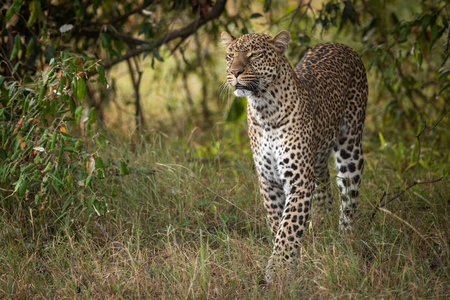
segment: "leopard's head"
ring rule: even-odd
[[[265,34],[247,34],[240,37],[236,38],[226,32],[222,32],[221,36],[222,42],[227,48],[227,53],[226,57],[227,65],[227,81],[229,85],[235,88],[234,94],[237,96],[248,96],[253,95],[258,92],[264,92],[272,83],[277,77],[280,63],[288,46],[290,39],[290,33],[287,31],[281,31],[276,36],[272,37]]]

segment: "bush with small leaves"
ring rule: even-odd
[[[1,126],[0,151],[0,180],[1,184],[0,195],[4,206],[12,208],[17,207],[18,201],[23,206],[42,212],[50,211],[55,217],[55,221],[70,217],[75,211],[86,211],[100,215],[107,211],[107,202],[109,195],[102,180],[106,177],[107,163],[96,153],[89,153],[89,141],[95,141],[100,145],[105,145],[105,136],[92,133],[96,118],[94,110],[83,106],[82,102],[86,95],[86,73],[94,69],[100,74],[98,84],[106,85],[103,68],[95,61],[78,56],[74,56],[62,51],[57,58],[52,58],[48,66],[33,84],[24,85],[16,81],[8,81],[0,75],[0,122]],[[121,173],[126,173],[126,166],[122,163]]]

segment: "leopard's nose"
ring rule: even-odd
[[[230,71],[236,78],[241,74],[243,73],[243,70],[239,69],[234,69]]]

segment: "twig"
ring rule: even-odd
[[[417,229],[405,220],[388,210],[384,208],[378,208],[382,211],[392,216],[406,225],[412,229],[428,246],[433,252],[436,258],[437,258],[442,269],[445,273],[447,277],[450,277],[447,270],[446,271],[446,267],[442,261],[441,257],[438,254],[434,249],[431,244],[427,241],[426,237],[421,234]]]
[[[416,137],[416,138],[418,142],[418,154],[414,171],[413,180],[415,180],[417,173],[419,162],[420,157],[421,153],[421,141],[420,139],[421,135],[427,131],[431,131],[435,129],[439,124],[442,120],[446,114],[446,112],[445,111],[433,127],[429,128],[428,129],[425,123],[425,126],[419,133]]]
[[[420,138],[424,132],[430,131],[437,127],[437,126],[442,120],[446,113],[444,112],[443,114],[433,127],[429,128],[425,125],[425,127],[417,134],[416,138],[418,142],[418,153],[412,179],[414,181],[402,191],[398,193],[394,196],[387,200],[383,202],[383,201],[387,195],[386,192],[384,192],[373,212],[371,218],[372,220],[375,216],[377,211],[401,196],[407,191],[413,187],[417,185],[435,183],[441,181],[443,177],[429,181],[418,181],[416,180],[419,164],[421,153],[421,142]]]
[[[394,196],[388,200],[384,202],[382,201],[386,195],[386,191],[380,200],[378,205],[375,207],[371,217],[371,219],[373,219],[377,211],[382,209],[382,207],[383,207],[395,200],[401,196],[406,192],[413,187],[417,185],[428,184],[435,183],[440,181],[444,178],[442,177],[439,178],[434,180],[428,181],[419,182],[415,181],[402,191],[398,193]]]
[[[128,259],[129,259],[135,263],[136,263],[136,261],[124,248],[123,244],[114,240],[110,234],[105,230],[105,228],[96,221],[95,222],[96,226],[100,229],[107,238],[108,240],[112,242],[112,243],[119,251],[122,255]],[[156,277],[156,274],[146,266],[144,265],[141,266],[150,274],[151,277]]]
[[[444,54],[446,54],[447,56],[448,52],[449,45],[450,35],[450,21],[449,23],[447,32],[446,43],[444,45]]]
[[[290,30],[293,23],[295,19],[299,13],[301,9],[301,8],[303,5],[303,0],[300,0],[291,18],[291,20],[288,26],[288,30]]]
[[[291,18],[290,22],[288,26],[288,30],[290,30],[293,23],[298,16],[300,12],[302,7],[306,7],[306,9],[301,15],[299,18],[299,19],[304,16],[305,16],[309,8],[314,14],[314,12],[311,7],[311,4],[312,0],[309,0],[308,3],[303,4],[303,0],[301,0],[298,5],[296,9],[294,11]],[[306,20],[307,22],[307,19]]]
[[[383,201],[384,199],[387,195],[386,191],[384,191],[382,196],[379,201],[376,207],[375,207],[371,217],[371,219],[373,219],[378,209],[379,208],[383,206]]]

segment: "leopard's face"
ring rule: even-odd
[[[272,83],[275,80],[279,70],[279,65],[280,57],[284,56],[285,47],[289,41],[290,36],[275,37],[273,38],[264,34],[247,34],[236,39],[224,31],[222,34],[222,42],[227,45],[227,52],[226,56],[227,66],[227,81],[229,85],[235,88],[235,96],[248,96],[264,92]]]

